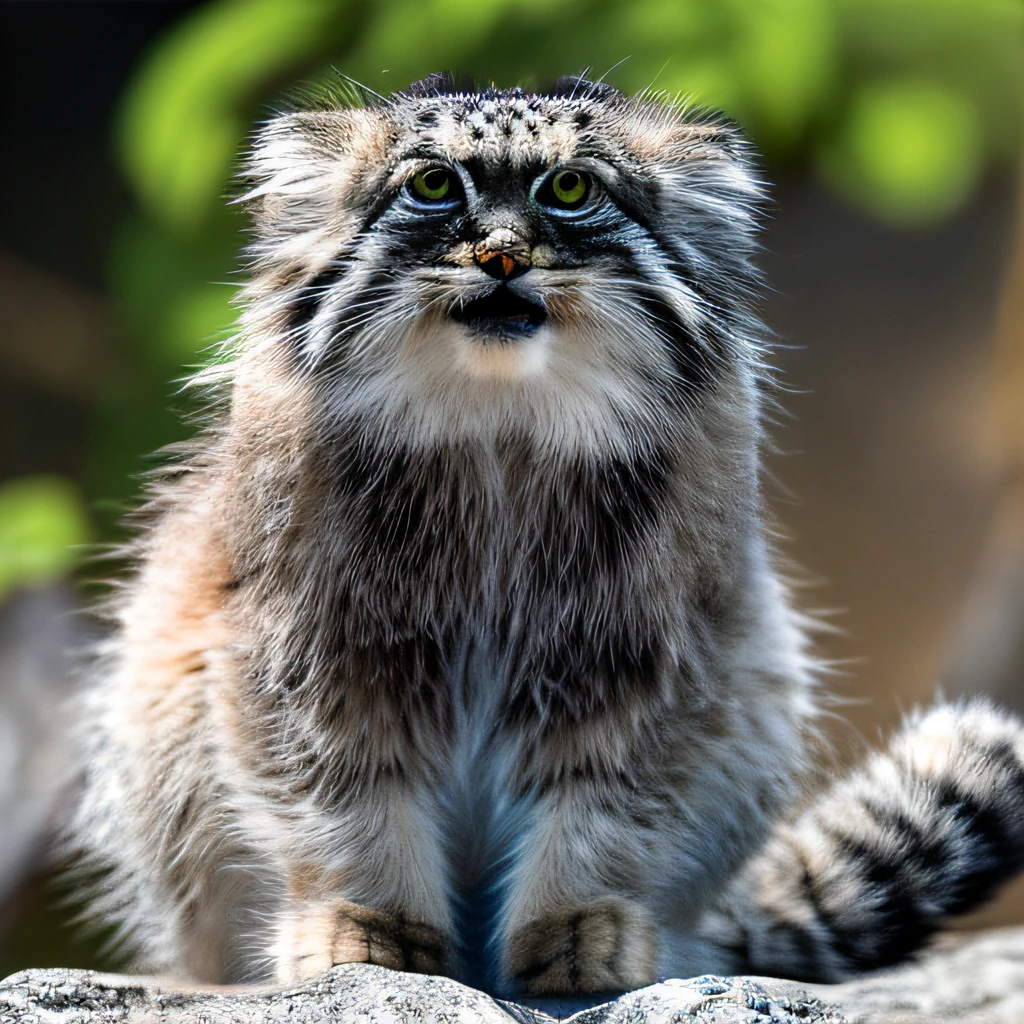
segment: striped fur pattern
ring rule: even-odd
[[[899,963],[914,953],[952,916],[974,908],[1024,865],[1024,736],[1019,723],[979,700],[968,704],[939,706],[910,717],[884,754],[876,752],[857,773],[836,782],[791,820],[777,828],[766,846],[733,881],[718,908],[707,915],[698,932],[714,949],[730,951],[723,961],[764,974],[834,982],[860,972]]]
[[[233,356],[200,376],[220,396],[222,411],[155,487],[134,552],[137,569],[111,602],[115,628],[86,701],[87,782],[76,834],[105,879],[98,908],[121,923],[141,967],[210,981],[271,976],[288,983],[349,960],[456,975],[503,992],[558,993],[634,988],[665,972],[776,962],[789,972],[828,977],[907,954],[942,914],[968,905],[971,871],[995,880],[1016,864],[1017,727],[983,709],[945,710],[950,754],[942,771],[950,792],[916,782],[935,744],[923,718],[881,758],[787,824],[814,758],[814,663],[770,551],[759,473],[764,346],[753,309],[759,184],[736,128],[665,101],[571,79],[542,96],[514,90],[462,94],[437,77],[385,100],[331,102],[275,117],[257,133],[249,163],[253,263]],[[923,908],[932,878],[913,853],[924,837],[950,850],[941,870],[967,887],[959,903],[896,913],[886,870],[918,874]],[[862,921],[870,905],[892,933],[882,941]],[[812,882],[801,882],[806,849],[813,849]]]

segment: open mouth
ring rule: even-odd
[[[525,337],[535,332],[546,320],[547,314],[543,306],[513,293],[503,285],[486,295],[451,309],[448,315],[454,320],[464,325],[483,339],[512,340]]]

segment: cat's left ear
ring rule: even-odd
[[[683,105],[658,106],[642,101],[636,114],[637,128],[631,135],[632,148],[643,163],[652,168],[660,182],[665,214],[684,221],[695,216],[719,230],[751,235],[758,232],[761,212],[767,201],[766,184],[759,168],[756,152],[738,125],[721,114]]]

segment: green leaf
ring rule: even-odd
[[[936,82],[912,80],[867,83],[855,91],[839,135],[820,149],[817,163],[827,181],[872,214],[898,226],[913,226],[934,221],[954,211],[964,201],[976,184],[983,162],[982,143],[976,110],[970,100]]]
[[[347,16],[354,4],[343,0],[222,0],[200,8],[177,25],[158,45],[130,89],[121,113],[118,136],[123,163],[145,206],[165,222],[184,228],[195,227],[220,200],[222,189],[249,121],[250,105],[261,98],[270,80],[290,69],[296,70],[344,36],[346,26],[358,20]]]
[[[32,476],[15,479],[0,485],[0,599],[19,585],[39,585],[65,574],[77,564],[79,556],[78,548],[89,539],[88,521],[78,490],[70,480],[54,476]]]

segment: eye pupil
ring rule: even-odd
[[[553,196],[553,206],[565,209],[577,209],[583,205],[587,198],[589,190],[589,181],[586,175],[571,170],[557,172],[550,181],[548,196]]]
[[[418,197],[432,201],[437,201],[447,198],[451,188],[451,175],[449,171],[443,168],[430,168],[415,175],[412,181],[412,188]]]

